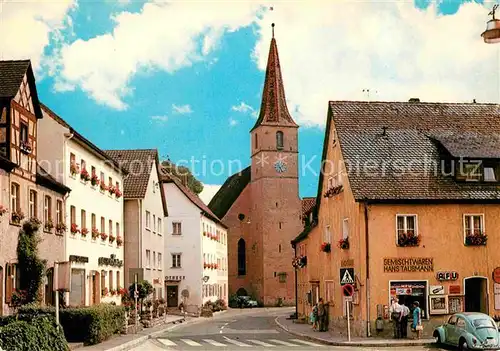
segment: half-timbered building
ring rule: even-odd
[[[51,283],[53,262],[64,258],[64,238],[55,231],[56,223],[64,221],[64,202],[70,190],[47,173],[39,163],[37,157],[37,126],[42,114],[36,88],[33,70],[29,60],[0,61],[0,205],[0,315],[8,314],[12,304],[12,296],[19,282],[19,270],[17,266],[17,250],[18,236],[23,219],[36,218],[42,221],[40,252],[42,258],[47,260],[48,267],[44,299],[46,303],[52,303]]]

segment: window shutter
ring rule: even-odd
[[[7,263],[6,268],[6,274],[5,278],[6,282],[5,293],[5,302],[9,304],[11,302],[13,290],[13,277],[14,273],[13,270],[13,266]]]

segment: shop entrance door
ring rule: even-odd
[[[469,278],[465,278],[464,282],[465,288],[464,287],[465,293],[465,312],[479,312],[483,313],[488,314],[488,299],[487,282],[487,278],[481,277],[471,277]]]
[[[178,286],[176,285],[171,285],[167,286],[167,307],[178,307]]]

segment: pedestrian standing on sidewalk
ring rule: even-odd
[[[421,310],[419,306],[419,302],[417,301],[416,300],[413,304],[414,307],[413,312],[413,318],[412,329],[416,334],[416,339],[420,339],[423,328],[421,318]]]
[[[400,339],[401,337],[401,327],[402,309],[400,304],[399,306],[398,299],[393,297],[392,302],[392,303],[389,310],[393,324],[394,336],[395,339]]]
[[[410,312],[410,309],[403,303],[399,304],[401,305],[402,312],[401,325],[401,338],[407,338],[408,320]]]
[[[319,331],[322,332],[326,331],[326,325],[325,327],[326,317],[326,311],[324,303],[322,298],[320,298],[318,304],[318,315],[319,327]]]
[[[312,323],[312,327],[313,331],[317,331],[318,329],[318,308],[317,304],[315,304],[311,312],[310,317]]]

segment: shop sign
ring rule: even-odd
[[[165,281],[178,281],[185,280],[185,276],[165,276]]]
[[[493,278],[494,282],[500,284],[500,267],[498,267],[493,270]]]
[[[383,258],[384,272],[387,273],[415,272],[433,272],[433,258],[416,257],[412,257],[408,258]]]
[[[436,279],[439,281],[453,281],[457,280],[459,276],[458,272],[454,271],[438,271],[436,275]]]
[[[461,294],[461,286],[459,285],[450,285],[449,288],[449,293],[450,295],[453,294],[457,295]]]
[[[429,297],[430,305],[430,309],[429,313],[432,314],[448,314],[448,296],[446,295],[441,295],[436,296],[431,296]]]
[[[450,296],[449,299],[449,309],[448,313],[451,314],[463,312],[463,297],[461,296]]]
[[[123,265],[123,260],[117,259],[115,254],[111,254],[109,258],[107,257],[99,257],[98,260],[98,265],[104,265],[116,267],[122,267]]]
[[[436,286],[431,285],[429,289],[430,295],[444,295],[444,286],[440,285],[434,285]]]
[[[341,267],[350,267],[354,266],[354,260],[352,259],[344,259],[346,260],[341,260]]]

